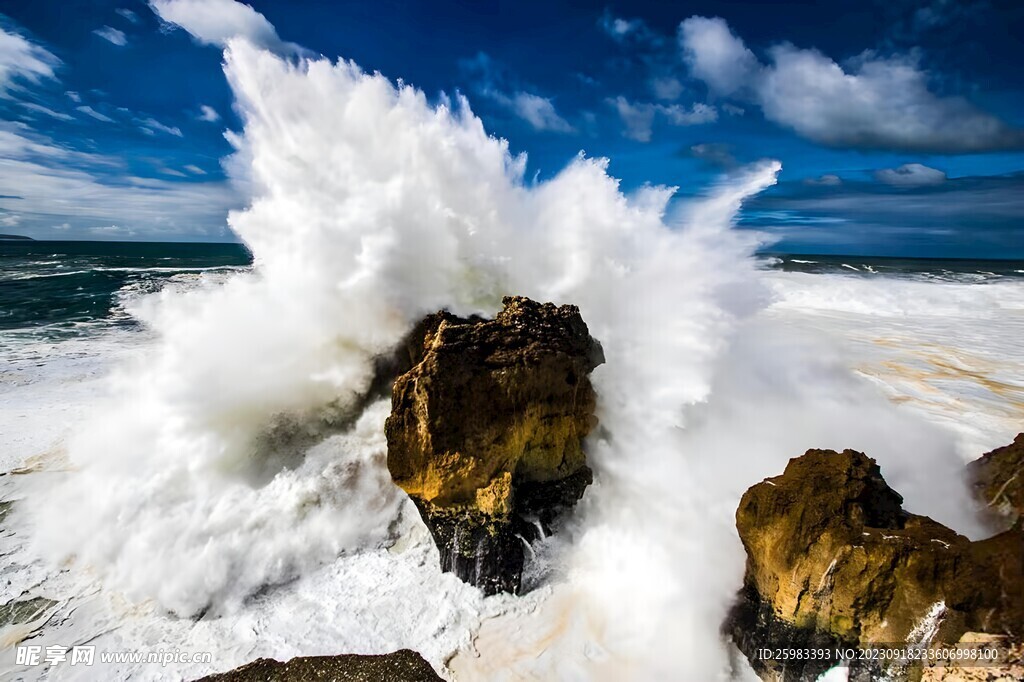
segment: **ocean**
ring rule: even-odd
[[[405,328],[398,310],[361,292],[340,308],[328,293],[363,285],[332,258],[308,251],[300,268],[275,259],[255,270],[248,250],[238,244],[0,242],[0,521],[0,572],[16,610],[0,616],[0,637],[65,646],[88,642],[106,651],[211,652],[212,663],[178,657],[166,666],[128,660],[103,665],[104,679],[189,679],[258,658],[415,648],[444,673],[464,679],[494,679],[508,673],[579,680],[635,674],[615,662],[635,660],[651,642],[705,637],[701,658],[667,663],[711,675],[729,659],[715,648],[717,625],[742,575],[743,559],[730,524],[740,494],[809,447],[855,447],[875,456],[911,510],[929,514],[967,534],[975,532],[956,470],[965,462],[1010,439],[1024,424],[1024,263],[762,254],[717,286],[736,318],[721,328],[703,286],[718,276],[706,250],[685,269],[669,264],[656,281],[681,277],[679,318],[668,324],[666,296],[647,317],[609,312],[600,280],[588,279],[596,297],[569,292],[605,345],[610,364],[594,373],[604,401],[600,420],[623,440],[591,446],[597,476],[571,544],[553,540],[536,551],[551,584],[522,597],[488,597],[436,569],[436,552],[415,512],[390,484],[382,458],[387,400],[370,406],[349,432],[324,435],[268,481],[237,476],[259,452],[252,437],[285,417],[300,425],[312,408],[319,415],[359,380],[366,353]],[[33,680],[38,671],[0,659],[0,675]],[[100,668],[51,670],[46,679],[91,679]],[[400,269],[372,285],[379,288],[408,276]],[[608,615],[641,613],[648,623]],[[619,330],[634,328],[635,339],[615,338]]]
[[[134,297],[157,291],[167,284],[184,285],[207,278],[246,269],[252,264],[252,254],[243,244],[219,243],[64,241],[0,241],[0,331],[64,337],[111,325],[135,326],[138,321],[124,311],[124,303]],[[762,267],[783,272],[911,279],[942,282],[983,283],[1024,280],[1024,261],[998,260],[898,258],[767,253],[762,256]]]
[[[126,298],[158,290],[168,282],[184,282],[201,277],[205,273],[228,272],[247,267],[251,262],[251,254],[240,244],[169,243],[81,241],[26,241],[0,240],[0,330],[8,331],[33,329],[49,335],[66,335],[80,332],[84,326],[103,324],[133,324],[133,319],[125,313],[121,304]]]

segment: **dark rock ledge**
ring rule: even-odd
[[[987,518],[992,525],[1002,528],[1020,527],[1024,521],[1024,432],[1017,436],[1012,444],[999,448],[982,456],[968,465],[968,474],[976,496],[984,506]]]
[[[385,655],[351,655],[298,657],[285,662],[262,658],[226,673],[216,674],[201,678],[198,682],[443,682],[430,665],[417,653],[407,648]]]

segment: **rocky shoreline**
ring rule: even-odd
[[[748,488],[736,511],[736,527],[748,558],[743,585],[721,630],[763,680],[813,680],[837,663],[835,657],[788,659],[765,652],[825,650],[851,652],[850,680],[973,680],[1024,679],[1024,436],[970,463],[965,472],[993,529],[992,537],[974,542],[928,517],[903,509],[903,498],[887,484],[877,463],[863,452],[812,450],[791,460],[783,473]],[[441,568],[489,594],[520,593],[527,546],[558,529],[559,520],[576,504],[592,481],[583,439],[596,427],[596,395],[589,375],[605,358],[575,306],[542,304],[523,297],[505,297],[503,310],[492,320],[458,317],[443,311],[424,317],[393,355],[379,360],[372,394],[391,389],[392,409],[385,426],[390,476],[412,499],[439,550]],[[293,680],[311,679],[416,681],[441,679],[418,653],[402,650],[388,655],[296,658],[286,663],[263,659],[204,681]],[[957,664],[942,667],[858,657],[879,647],[917,649],[944,646],[965,648],[996,647],[1002,654],[996,665],[973,667]]]
[[[763,680],[812,680],[836,663],[834,657],[791,660],[785,652],[848,649],[856,652],[850,666],[850,679],[919,679],[926,669],[921,663],[872,659],[877,650],[945,648],[985,640],[1005,654],[1000,662],[1009,665],[1007,652],[1024,638],[1024,535],[1019,522],[1020,507],[1000,506],[1001,519],[1014,527],[974,542],[927,517],[912,514],[902,508],[902,497],[886,483],[876,462],[861,452],[811,450],[790,462],[784,473],[751,487],[743,496],[736,514],[737,530],[748,556],[744,584],[724,629]],[[1021,468],[1020,436],[1016,445],[989,453],[969,468],[983,491],[1008,489]]]

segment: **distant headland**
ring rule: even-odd
[[[34,239],[26,236],[18,235],[4,234],[0,234],[0,241],[6,240],[29,241],[34,241]]]

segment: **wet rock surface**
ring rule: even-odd
[[[262,658],[231,671],[202,678],[195,682],[311,682],[315,681],[354,682],[441,682],[442,680],[420,654],[407,648],[387,655],[349,655],[302,657],[292,659],[286,662]]]
[[[1024,629],[1024,536],[1018,528],[974,543],[932,519],[902,510],[902,497],[887,485],[875,461],[860,452],[813,450],[790,461],[783,474],[753,486],[744,494],[736,514],[737,529],[748,556],[744,586],[724,628],[763,679],[812,680],[835,662],[763,660],[757,650],[779,648],[816,648],[954,644],[968,633],[986,633],[1019,643]],[[861,661],[851,666],[851,679],[873,679],[884,671],[893,679],[908,679],[920,674],[920,667],[896,668],[879,662]]]
[[[562,512],[577,502],[592,479],[583,448],[583,438],[594,428],[596,397],[588,375],[604,360],[600,344],[592,338],[576,306],[537,303],[524,297],[505,297],[503,310],[492,320],[461,318],[442,312],[427,317],[411,332],[405,348],[411,368],[394,381],[391,416],[387,419],[388,467],[395,482],[410,495],[439,548],[441,567],[488,593],[520,591],[526,543],[552,530]]]
[[[1012,444],[994,450],[968,464],[968,473],[976,496],[984,506],[989,520],[994,526],[1007,528],[1024,523],[1024,432],[1017,436]]]

